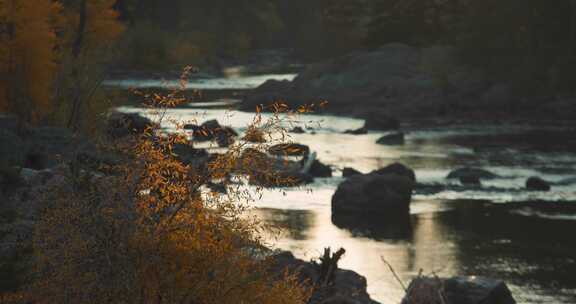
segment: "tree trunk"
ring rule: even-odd
[[[73,84],[72,103],[72,107],[68,123],[68,128],[75,130],[77,130],[79,126],[79,118],[81,111],[81,88],[79,66],[78,60],[81,54],[84,38],[87,20],[87,0],[81,0],[79,10],[79,21],[76,36],[72,48],[73,61],[72,76]]]
[[[575,50],[576,46],[576,0],[570,0],[570,6],[571,10],[570,15],[570,29],[569,34],[570,48],[572,51]]]

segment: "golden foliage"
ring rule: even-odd
[[[224,178],[235,170],[241,146],[234,147],[227,153],[211,159],[204,170],[180,162],[175,156],[175,146],[189,144],[183,133],[169,134],[162,133],[159,128],[166,107],[175,105],[182,101],[175,92],[167,95],[152,94],[146,96],[150,105],[157,108],[159,120],[142,135],[116,144],[132,159],[126,164],[113,169],[114,175],[98,176],[71,166],[70,172],[54,182],[51,190],[42,196],[45,208],[35,232],[34,250],[37,281],[30,287],[29,300],[38,303],[284,303],[306,303],[310,291],[298,283],[295,277],[270,273],[267,252],[257,232],[261,225],[240,216],[245,207],[239,203],[243,194],[242,190],[228,187],[228,195],[216,196],[203,190],[203,185],[212,180]]]
[[[59,11],[61,6],[51,0],[26,1],[14,0],[1,0],[0,5],[0,22],[6,30],[0,33],[0,111],[8,111],[17,113],[33,121],[41,118],[43,113],[49,113],[51,109],[50,99],[52,92],[52,85],[56,70],[56,56],[55,52],[56,40],[56,35],[51,23],[53,18]]]
[[[96,52],[111,45],[123,31],[124,27],[117,19],[117,13],[113,10],[114,0],[87,0],[85,26],[79,27],[81,12],[70,4],[63,5],[60,1],[48,0],[0,0],[0,111],[16,113],[23,119],[30,122],[37,122],[68,106],[62,100],[71,101],[57,92],[69,91],[72,86],[86,86],[85,91],[91,91],[94,84],[80,82],[80,78],[85,79],[89,77],[86,67],[88,63],[87,56],[94,56]],[[79,44],[80,54],[73,56],[71,54],[75,44]],[[90,98],[91,92],[74,93],[85,98]],[[75,78],[70,74],[75,68]],[[79,66],[85,67],[81,72]]]

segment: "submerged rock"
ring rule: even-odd
[[[353,168],[347,167],[345,167],[342,171],[342,176],[346,178],[349,177],[357,175],[362,175],[363,173]]]
[[[550,183],[539,177],[531,177],[527,179],[526,183],[526,187],[528,190],[537,191],[550,191],[551,188]]]
[[[414,279],[410,284],[407,293],[401,304],[411,304],[415,303],[432,304],[514,304],[516,303],[508,287],[503,281],[480,277],[463,277],[441,278],[422,277]]]
[[[461,168],[451,171],[446,178],[449,179],[459,179],[464,178],[469,179],[476,178],[481,180],[484,179],[494,179],[499,177],[499,176],[487,170],[478,168],[467,167]]]
[[[378,139],[376,143],[382,145],[403,145],[405,142],[405,137],[404,133],[400,132],[395,132],[397,133],[391,133],[383,136]]]
[[[303,134],[307,132],[301,127],[297,126],[292,129],[288,131],[291,133],[300,134]]]
[[[481,181],[479,177],[477,176],[461,176],[459,179],[460,183],[464,186],[479,186],[481,185]]]
[[[348,130],[344,131],[344,134],[359,135],[363,135],[368,133],[368,129],[367,131],[366,127],[363,127],[358,129],[352,130]]]

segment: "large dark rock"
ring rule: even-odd
[[[400,132],[397,132],[393,133],[387,134],[379,138],[376,143],[382,145],[403,145],[405,142],[405,137],[404,133]]]
[[[267,187],[292,187],[313,182],[313,176],[302,172],[302,166],[301,162],[272,157],[256,149],[249,148],[243,151],[237,162],[236,169],[237,173],[247,175],[251,184]]]
[[[349,177],[357,175],[362,175],[362,172],[359,171],[353,168],[347,167],[345,167],[342,171],[342,176],[346,178]]]
[[[526,183],[526,187],[528,190],[537,191],[550,191],[551,188],[550,183],[539,177],[531,177],[527,179]]]
[[[140,134],[144,132],[147,128],[153,124],[151,120],[136,113],[126,113],[115,111],[109,113],[107,120],[107,133],[113,138],[120,138],[128,135],[135,134]]]
[[[415,171],[411,169],[400,163],[394,163],[385,167],[372,171],[373,174],[386,175],[392,175],[403,176],[409,178],[411,181],[416,182],[416,176]]]
[[[267,106],[280,101],[284,101],[286,97],[291,94],[292,86],[292,82],[287,80],[281,81],[270,79],[272,80],[268,80],[256,89],[251,92],[250,93],[241,105],[241,108],[248,111],[255,111],[257,107],[263,106]],[[265,108],[261,110],[271,110]]]
[[[227,147],[234,143],[234,137],[238,137],[238,133],[230,127],[226,126],[222,126],[217,120],[209,120],[198,126],[199,125],[190,124],[184,125],[184,129],[188,130],[192,130],[193,140],[197,142],[203,142],[215,140],[220,147]]]
[[[480,277],[456,277],[444,279],[425,277],[413,279],[408,288],[408,291],[401,304],[411,304],[415,303],[432,304],[515,304],[516,302],[507,286],[503,281]]]
[[[332,282],[327,286],[323,286],[321,280],[321,266],[295,258],[290,252],[283,252],[272,256],[272,264],[271,271],[280,275],[286,272],[297,276],[298,281],[304,284],[316,286],[308,304],[339,304],[343,303],[364,304],[379,304],[372,300],[367,292],[367,283],[366,278],[350,270],[338,269],[335,270]]]
[[[479,176],[467,175],[469,176],[461,176],[459,179],[460,183],[464,186],[481,186],[481,181]]]
[[[460,168],[452,171],[448,174],[447,179],[451,179],[472,178],[477,178],[481,180],[484,179],[494,179],[499,177],[499,176],[487,170],[478,168],[471,168],[468,167],[464,168]]]
[[[340,184],[332,198],[332,215],[341,215],[376,216],[404,215],[409,213],[409,209],[412,193],[415,183],[410,177],[401,175],[391,174],[378,174],[372,173],[365,175],[359,175],[353,176]]]
[[[332,177],[332,169],[329,165],[324,164],[318,160],[314,160],[312,164],[308,173],[314,177],[322,177],[320,178],[328,177]]]
[[[192,145],[188,144],[175,144],[172,149],[177,159],[186,165],[191,165],[192,167],[197,169],[203,167],[207,163],[210,158],[210,154],[204,149],[195,149]]]

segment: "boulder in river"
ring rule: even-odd
[[[237,172],[241,174],[246,174],[249,178],[249,183],[267,187],[289,187],[302,185],[313,181],[313,177],[309,174],[302,171],[302,166],[301,162],[294,161],[272,157],[265,153],[253,148],[249,148],[244,150],[237,163]]]
[[[202,142],[216,140],[220,147],[227,147],[234,142],[234,137],[238,136],[237,132],[230,127],[220,125],[220,123],[216,120],[208,120],[199,126],[192,124],[186,124],[183,129],[192,130],[193,141]]]
[[[172,149],[177,159],[186,165],[190,165],[194,168],[199,168],[203,167],[210,158],[210,154],[204,149],[195,149],[192,145],[188,144],[175,144]]]
[[[499,176],[487,170],[479,168],[466,167],[464,168],[460,168],[452,171],[448,174],[447,179],[451,179],[472,178],[477,178],[481,180],[484,179],[494,179],[499,177]]]
[[[318,160],[314,160],[308,172],[308,173],[314,177],[321,177],[319,178],[328,177],[332,177],[332,168],[329,166],[324,164]]]
[[[362,172],[359,171],[353,168],[347,167],[345,167],[342,171],[342,176],[346,178],[349,177],[357,175],[362,175]]]
[[[366,127],[362,127],[362,128],[352,130],[348,130],[344,131],[344,134],[359,135],[363,135],[368,133],[368,129],[367,131]]]
[[[481,185],[481,181],[479,177],[470,175],[471,176],[461,176],[459,179],[460,183],[465,186],[479,186]]]
[[[392,175],[403,176],[409,178],[411,181],[416,182],[416,176],[415,171],[400,163],[394,163],[385,167],[372,171],[373,174],[384,175]]]
[[[448,278],[420,277],[413,280],[410,284],[406,295],[402,301],[402,304],[424,303],[427,304],[514,304],[516,303],[508,287],[503,281],[473,276],[475,277],[456,277]]]
[[[307,132],[302,128],[303,127],[297,126],[288,131],[291,133],[299,134],[303,134]]]
[[[403,145],[405,142],[405,137],[404,133],[400,132],[396,132],[388,134],[387,134],[379,138],[376,143],[382,145]]]
[[[539,177],[537,177],[533,176],[533,177],[528,178],[526,182],[526,187],[528,190],[537,191],[550,191],[551,188],[550,183]]]
[[[143,116],[138,113],[126,113],[115,111],[109,113],[107,120],[107,133],[113,138],[120,138],[132,134],[140,134],[144,132],[149,126],[153,124],[151,120]]]
[[[372,173],[370,174],[353,176],[341,183],[338,187],[332,198],[332,215],[339,215],[382,216],[397,215],[405,215],[409,213],[409,208],[415,183],[409,175],[389,173],[385,174]]]
[[[294,257],[292,253],[288,252],[282,252],[271,256],[272,262],[271,271],[280,275],[286,273],[297,276],[296,277],[301,284],[311,284],[315,287],[309,303],[314,304],[379,304],[373,301],[367,291],[367,283],[366,278],[353,271],[342,269],[336,267],[333,271],[329,282],[326,282],[322,275],[322,269],[321,264],[303,261]]]

